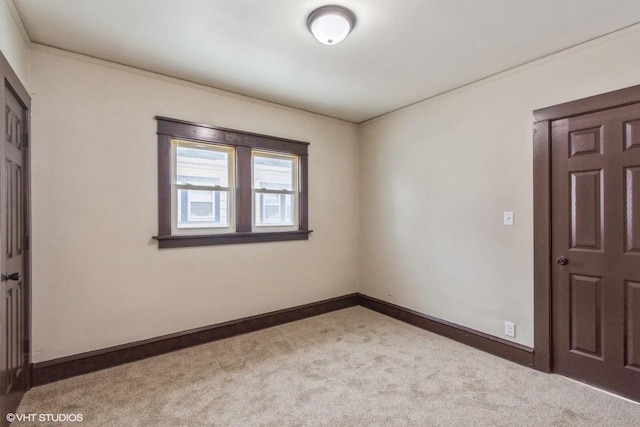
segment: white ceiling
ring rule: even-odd
[[[306,28],[306,18],[312,10],[333,0],[13,0],[33,42],[68,50],[343,119],[357,123],[622,28],[640,21],[640,0],[440,0],[335,0],[357,14],[358,21],[352,34],[339,46],[326,46],[316,42]]]

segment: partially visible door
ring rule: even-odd
[[[553,121],[551,126],[552,184],[552,260],[553,371],[603,388],[640,401],[640,103],[629,106]]]
[[[28,123],[28,109],[21,101],[7,80],[3,79],[4,83],[1,122],[2,137],[0,144],[0,349],[0,396],[2,400],[2,416],[0,424],[5,424],[6,413],[15,411],[28,386],[28,335],[28,290],[25,278],[26,272],[26,246],[28,242],[26,237],[27,199],[25,192],[27,139]]]

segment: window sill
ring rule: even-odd
[[[205,235],[174,235],[154,236],[153,238],[159,242],[159,249],[169,248],[186,247],[217,245],[253,243],[298,240],[308,240],[308,237],[312,230],[295,230],[297,231],[279,232],[265,232],[243,233],[237,233]]]

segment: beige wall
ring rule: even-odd
[[[31,53],[33,200],[33,333],[34,363],[50,359],[221,322],[356,292],[358,283],[357,209],[358,159],[357,127],[348,123],[144,73],[36,46]],[[157,233],[157,146],[155,114],[310,142],[310,226],[314,231],[309,241],[300,241],[159,250],[151,237]]]
[[[7,0],[0,0],[0,50],[11,65],[13,69],[18,76],[25,87],[28,87],[28,54],[29,50],[25,41],[21,33],[18,25],[12,14]]]
[[[503,338],[504,320],[516,322],[516,342],[533,346],[532,110],[640,83],[640,32],[637,27],[630,29],[465,88],[387,115],[361,126],[360,167],[360,289],[363,293]],[[503,227],[503,211],[515,211],[515,227]],[[386,286],[393,286],[389,297]]]
[[[636,27],[371,121],[359,127],[347,123],[35,45],[28,55],[33,106],[33,361],[38,362],[359,291],[502,338],[505,319],[517,323],[517,343],[533,345],[532,188],[532,113],[534,109],[640,83],[640,33]],[[310,150],[310,225],[315,230],[309,241],[159,250],[151,238],[157,231],[155,114],[312,142]],[[502,227],[502,211],[515,210],[515,227]],[[27,53],[18,53],[13,62],[26,73]]]

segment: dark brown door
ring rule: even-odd
[[[1,294],[0,299],[0,341],[2,348],[0,355],[1,389],[3,416],[0,422],[4,424],[6,413],[15,411],[28,385],[28,367],[27,340],[28,336],[26,303],[25,266],[25,225],[26,204],[25,193],[25,152],[26,148],[28,111],[9,86],[5,84],[4,91],[4,111],[2,115],[4,135],[0,149],[0,247]]]
[[[640,401],[640,104],[627,106],[552,122],[552,289],[553,341],[553,371],[595,385]]]

